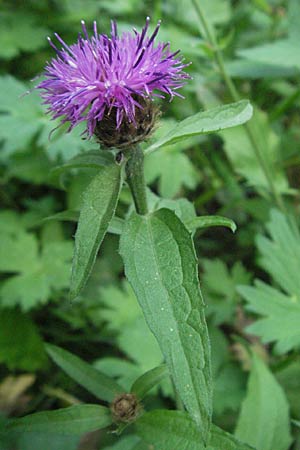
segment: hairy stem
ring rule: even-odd
[[[128,150],[128,154],[129,158],[126,164],[126,172],[127,182],[130,188],[133,198],[136,210],[138,214],[143,215],[147,214],[148,210],[146,192],[146,186],[144,174],[144,155],[142,150],[138,145]]]
[[[207,40],[212,48],[214,53],[215,59],[228,90],[233,101],[240,101],[240,96],[232,80],[226,70],[222,53],[218,45],[214,31],[206,19],[203,8],[199,3],[199,0],[192,0],[194,6],[202,26],[206,35]],[[251,126],[247,123],[243,125],[247,134],[254,152],[257,160],[264,174],[270,190],[275,202],[280,209],[285,213],[285,207],[280,194],[277,190],[273,178],[272,171],[266,163],[263,156],[260,145],[257,142]]]

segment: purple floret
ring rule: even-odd
[[[79,123],[86,120],[87,124],[86,133],[91,137],[97,123],[115,107],[116,113],[116,127],[119,128],[124,117],[135,125],[135,108],[142,108],[138,101],[139,97],[151,98],[155,96],[162,97],[166,94],[170,95],[171,99],[176,95],[182,97],[176,91],[183,86],[189,77],[183,70],[188,64],[183,64],[182,59],[177,57],[179,51],[172,53],[169,43],[155,43],[155,39],[160,27],[160,21],[151,36],[147,36],[150,18],[147,18],[145,26],[140,34],[134,29],[132,33],[125,32],[118,36],[116,23],[112,22],[111,33],[110,37],[104,34],[98,34],[96,22],[94,22],[94,33],[92,37],[88,35],[84,21],[82,21],[83,36],[80,34],[77,43],[69,46],[56,34],[55,35],[62,47],[58,48],[48,39],[57,54],[45,68],[45,79],[36,87],[42,90],[41,95],[54,119],[61,118],[62,123],[70,122],[69,131]]]

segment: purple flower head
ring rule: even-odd
[[[183,97],[177,91],[189,77],[183,70],[186,66],[178,56],[179,51],[171,52],[169,43],[154,43],[160,27],[160,21],[151,36],[147,36],[150,18],[146,18],[146,24],[139,34],[134,28],[132,33],[125,32],[118,36],[116,23],[112,21],[111,35],[98,34],[96,22],[94,22],[94,33],[90,38],[83,20],[82,23],[83,35],[79,34],[78,40],[75,44],[68,46],[58,34],[54,34],[63,48],[58,48],[48,39],[57,54],[45,68],[45,79],[36,87],[42,91],[41,95],[53,118],[61,118],[61,123],[70,122],[69,131],[80,122],[87,120],[86,132],[90,137],[94,133],[96,125],[114,109],[115,127],[119,129],[124,119],[136,127],[136,111],[142,109],[145,103],[144,99],[151,99],[155,96],[162,97],[167,93],[172,99],[175,95]]]

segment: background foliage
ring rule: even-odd
[[[170,41],[174,49],[180,48],[188,61],[194,62],[189,69],[193,79],[185,89],[185,98],[163,103],[164,115],[152,141],[158,141],[178,120],[232,100],[214,61],[213,49],[206,41],[192,2],[168,1],[38,0],[0,2],[0,166],[1,230],[0,280],[0,426],[10,417],[85,402],[95,402],[95,398],[77,385],[49,360],[43,343],[47,342],[64,348],[81,357],[128,389],[137,376],[162,363],[162,356],[155,339],[148,328],[132,291],[124,276],[118,249],[118,236],[110,234],[106,237],[91,278],[82,295],[71,303],[68,294],[76,215],[81,205],[81,193],[96,171],[91,167],[63,171],[54,169],[79,153],[97,149],[97,143],[80,139],[80,128],[67,135],[63,129],[50,133],[57,125],[48,118],[35,91],[22,96],[35,85],[34,78],[53,55],[45,37],[56,31],[69,43],[76,39],[82,17],[89,23],[96,18],[101,31],[108,32],[110,18],[116,18],[122,28],[142,27],[147,14],[154,20],[163,18],[160,39]],[[214,385],[214,423],[235,434],[238,438],[260,450],[296,450],[300,448],[299,424],[300,416],[300,276],[299,192],[300,54],[300,6],[298,0],[201,0],[209,21],[216,27],[219,44],[225,54],[226,68],[243,98],[249,98],[256,109],[251,124],[252,133],[264,159],[258,161],[248,134],[242,126],[208,136],[192,137],[182,143],[163,144],[156,153],[151,153],[151,142],[147,143],[146,176],[153,192],[170,202],[175,198],[186,197],[192,202],[198,215],[215,214],[230,217],[239,229],[234,235],[226,228],[211,228],[196,232],[195,240],[212,346]],[[130,431],[117,443],[113,434],[95,433],[83,438],[42,434],[22,434],[15,445],[18,450],[40,448],[44,450],[81,449],[132,450],[140,439]],[[145,401],[146,409],[176,407],[170,380],[164,380]],[[284,196],[283,208],[271,199],[263,167],[271,175],[278,195]],[[124,217],[131,202],[129,192],[124,190],[117,211],[119,217]],[[163,419],[153,415],[148,418],[149,433]],[[9,450],[12,446],[0,432],[0,449]],[[71,211],[59,220],[50,217],[65,210]],[[139,436],[148,441],[144,427]]]

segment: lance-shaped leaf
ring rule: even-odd
[[[119,394],[124,391],[114,380],[96,369],[76,356],[67,351],[56,346],[47,344],[46,347],[47,352],[56,364],[78,383],[98,398],[110,402]]]
[[[241,442],[232,435],[213,425],[212,426],[207,447],[205,447],[201,441],[201,431],[187,414],[181,411],[155,410],[145,414],[138,419],[135,425],[138,435],[148,444],[156,449],[171,450],[250,450],[253,448]]]
[[[77,405],[53,411],[45,411],[29,415],[22,418],[10,421],[6,427],[6,431],[20,433],[29,432],[52,433],[63,435],[71,435],[69,434],[79,435],[109,426],[112,422],[111,414],[109,408],[98,405],[91,405],[86,404],[82,405]]]
[[[86,283],[95,261],[97,253],[111,221],[115,211],[122,183],[122,165],[112,164],[102,169],[93,179],[87,188],[83,195],[83,202],[75,238],[75,246],[72,270],[70,294],[71,298],[75,298],[80,292]]]
[[[148,392],[162,380],[169,375],[169,372],[167,366],[163,364],[163,365],[154,368],[148,371],[139,377],[133,384],[131,388],[131,392],[136,394],[136,395],[141,401]]]
[[[204,306],[198,280],[197,262],[192,239],[188,231],[172,210],[162,209],[146,216],[140,216],[134,213],[127,222],[121,235],[120,252],[124,260],[126,274],[136,294],[150,328],[156,337],[166,360],[170,373],[173,378],[177,391],[188,411],[201,429],[203,440],[207,441],[211,419],[211,388],[210,347],[204,312]]]
[[[197,229],[201,229],[210,227],[221,226],[230,228],[233,233],[236,231],[236,225],[234,221],[228,218],[220,216],[199,216],[201,217],[196,217],[192,219],[185,224],[188,229],[192,232],[196,231]]]
[[[206,111],[200,112],[187,118],[176,125],[171,131],[147,148],[146,153],[150,153],[162,146],[173,144],[193,136],[214,132],[233,127],[243,124],[251,118],[254,110],[248,100],[242,100],[235,103],[220,106]]]

